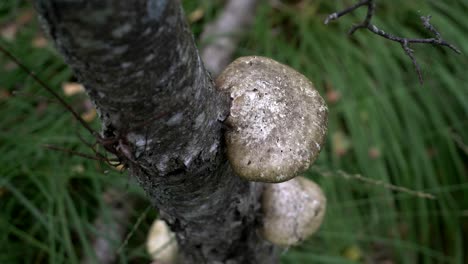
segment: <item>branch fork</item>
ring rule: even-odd
[[[432,38],[406,38],[397,36],[386,32],[382,30],[375,25],[371,23],[371,21],[375,13],[376,4],[374,0],[362,0],[355,4],[341,11],[330,14],[324,21],[324,25],[354,11],[363,6],[367,6],[367,13],[365,19],[360,23],[351,27],[348,33],[351,35],[359,29],[366,29],[373,33],[386,39],[400,43],[406,55],[410,58],[412,62],[421,84],[423,83],[422,71],[414,55],[414,50],[410,48],[410,44],[412,43],[431,44],[437,46],[447,47],[456,53],[461,55],[461,52],[458,48],[444,40],[441,35],[430,22],[431,16],[421,16],[420,18],[425,29],[431,32],[435,36]]]

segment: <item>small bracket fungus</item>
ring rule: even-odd
[[[235,172],[240,176],[250,181],[273,182],[281,182],[289,180],[308,168],[318,156],[327,131],[327,122],[328,110],[324,100],[307,78],[293,69],[287,66],[265,57],[252,56],[239,58],[229,65],[216,80],[216,87],[220,90],[230,94],[232,101],[230,113],[225,122],[230,129],[226,132],[227,156]]]
[[[259,230],[261,236],[274,244],[285,247],[296,244],[316,232],[322,223],[326,208],[326,199],[319,186],[312,181],[303,177],[297,177],[289,181],[277,184],[268,184],[265,189],[262,198],[263,224]]]
[[[177,259],[178,252],[178,248],[176,240],[175,235],[169,228],[167,224],[163,220],[157,219],[153,223],[150,229],[146,244],[147,251],[148,251],[154,261],[160,261],[157,263],[171,264],[176,263]]]

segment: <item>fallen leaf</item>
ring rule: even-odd
[[[48,42],[48,40],[43,36],[41,35],[39,35],[35,37],[32,42],[33,47],[38,48],[43,48],[47,46]]]
[[[34,11],[32,9],[28,9],[21,13],[21,15],[16,19],[16,23],[21,26],[30,22],[34,17]]]
[[[335,89],[333,85],[330,82],[326,81],[324,83],[324,88],[326,91],[325,97],[328,103],[333,104],[337,103],[341,98],[341,93]]]
[[[96,118],[97,114],[96,110],[94,109],[95,108],[91,109],[87,111],[82,114],[81,113],[81,118],[85,121],[89,123],[93,121]]]
[[[188,17],[188,19],[190,23],[194,23],[202,19],[204,15],[204,10],[201,8],[197,8],[197,9],[190,13]]]
[[[11,97],[11,95],[10,91],[6,90],[8,89],[0,88],[0,101],[4,101]]]
[[[342,252],[343,257],[352,261],[359,261],[362,257],[362,251],[357,245],[353,245],[348,247]]]
[[[120,165],[113,167],[118,171],[123,171],[125,168],[123,164],[120,164]]]
[[[85,90],[83,85],[79,83],[73,82],[67,82],[63,84],[62,85],[62,89],[65,95],[69,97],[70,96],[81,93],[84,93]]]
[[[381,154],[380,150],[376,147],[371,147],[370,149],[369,147],[368,154],[371,159],[376,159],[380,157],[381,155]]]
[[[15,69],[18,68],[17,64],[11,61],[7,61],[9,62],[5,63],[4,68],[5,70],[10,71]]]
[[[82,174],[85,170],[84,166],[82,164],[78,164],[76,165],[75,165],[71,167],[71,171],[75,173]]]
[[[326,94],[327,101],[331,104],[335,104],[339,101],[341,97],[341,93],[339,91],[333,90],[328,90]]]
[[[2,37],[3,38],[8,41],[12,41],[15,39],[17,31],[18,31],[18,25],[15,23],[8,23],[0,29],[0,34]]]
[[[9,41],[13,41],[14,40],[19,29],[32,20],[34,16],[34,13],[32,9],[29,9],[23,12],[22,12],[20,16],[18,16],[16,20],[12,22],[10,22],[1,27],[0,32],[0,36],[2,36],[5,40]]]
[[[350,141],[346,134],[341,131],[336,131],[332,136],[332,143],[333,153],[338,156],[344,156],[347,152],[349,149],[351,145]]]

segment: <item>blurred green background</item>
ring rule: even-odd
[[[328,25],[322,24],[325,16],[357,1],[283,0],[285,1],[261,1],[251,30],[244,33],[235,56],[260,55],[270,57],[291,66],[310,78],[328,102],[330,112],[328,141],[319,158],[307,176],[321,185],[328,199],[328,209],[324,224],[318,233],[301,245],[284,251],[281,263],[468,263],[468,191],[467,168],[468,142],[468,59],[468,0],[452,1],[377,1],[378,9],[373,22],[386,31],[406,37],[428,37],[418,18],[422,15],[432,15],[432,22],[444,38],[458,47],[463,55],[430,45],[414,45],[415,55],[423,70],[424,85],[420,85],[412,64],[399,45],[365,31],[359,31],[351,38],[346,34],[351,25],[360,21],[365,15],[365,8]],[[94,221],[99,214],[109,220],[112,216],[106,190],[114,189],[130,198],[129,221],[124,223],[127,240],[114,242],[120,247],[119,263],[149,263],[149,258],[144,247],[147,231],[156,213],[149,209],[141,189],[124,173],[116,171],[101,163],[65,153],[48,150],[41,145],[50,144],[77,151],[91,153],[76,134],[86,134],[69,113],[29,77],[4,56],[0,56],[0,263],[75,263],[91,253],[91,241],[99,232]],[[0,5],[0,44],[11,51],[32,70],[63,95],[62,85],[73,80],[72,74],[39,30],[34,13],[27,1],[1,0]],[[186,16],[199,12],[191,25],[197,40],[205,24],[215,19],[224,1],[185,1]],[[75,107],[92,117],[82,95],[65,97]],[[392,186],[414,190],[419,192],[400,191]],[[437,199],[426,199],[425,194],[433,194]],[[98,122],[94,118],[93,125],[98,128]]]

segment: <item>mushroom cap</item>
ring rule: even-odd
[[[262,197],[263,224],[259,230],[261,236],[265,239],[277,245],[286,247],[296,244],[316,232],[322,223],[326,209],[326,199],[320,187],[312,181],[303,177],[297,177],[289,181],[276,184],[267,184]]]
[[[176,263],[178,252],[178,248],[177,243],[175,239],[175,235],[169,228],[165,221],[158,219],[153,222],[153,223],[150,229],[148,237],[146,243],[146,247],[153,260],[157,260],[169,264]]]
[[[281,182],[289,180],[308,168],[318,156],[326,135],[328,110],[325,102],[309,80],[303,75],[291,68],[268,58],[256,56],[239,58],[229,65],[216,80],[216,87],[220,90],[229,93],[232,100],[230,113],[225,122],[229,128],[226,133],[227,155],[233,169],[239,176],[250,181],[271,182]]]

